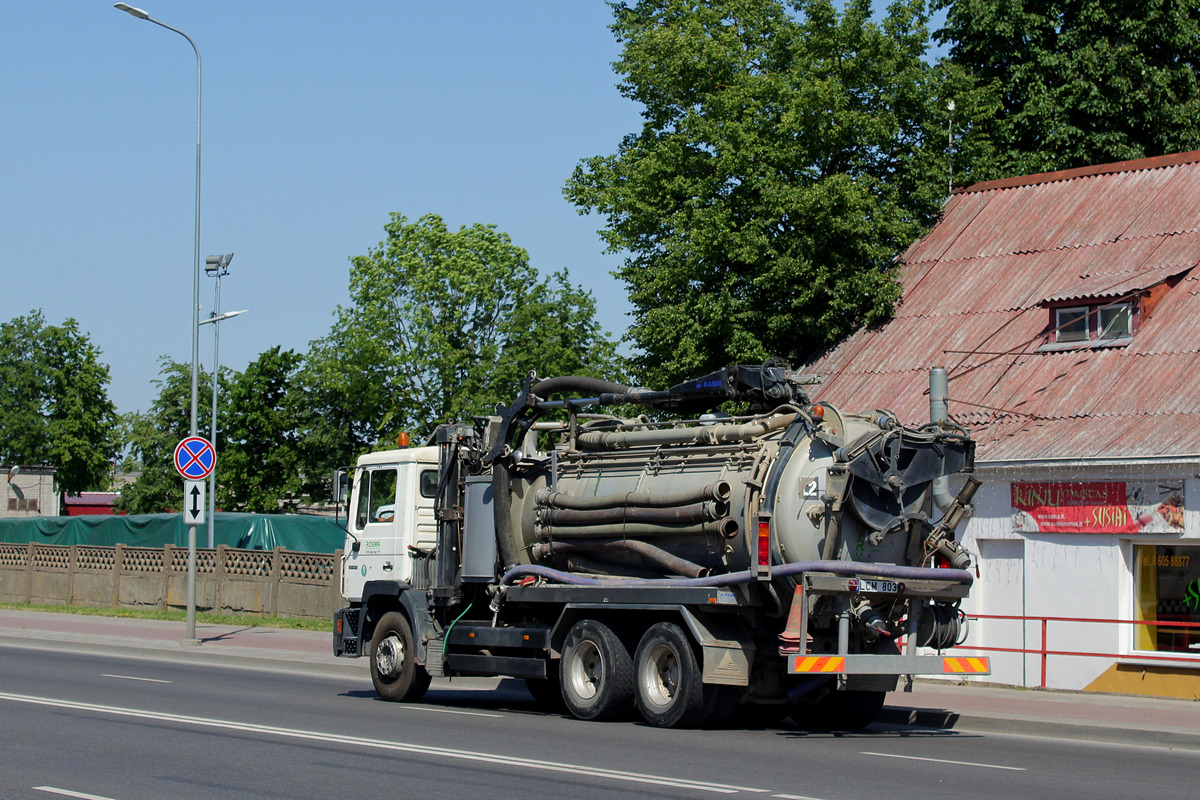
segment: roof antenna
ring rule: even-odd
[[[947,147],[948,159],[948,194],[952,194],[953,190],[953,168],[952,164],[953,154],[953,113],[956,109],[956,105],[953,99],[947,101],[947,110],[949,111],[948,128],[948,143]]]

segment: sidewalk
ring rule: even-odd
[[[911,693],[891,692],[877,725],[1016,734],[1200,750],[1200,703],[1193,701],[1088,693],[1050,691],[934,681],[917,681]],[[331,634],[321,632],[200,624],[195,625],[200,646],[181,644],[185,631],[184,623],[0,609],[0,644],[88,652],[115,651],[136,657],[225,664],[341,676],[370,683],[367,659],[339,659],[332,655]],[[490,689],[496,682],[470,681]]]

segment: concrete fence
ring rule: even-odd
[[[112,546],[21,544],[0,543],[0,602],[120,608],[186,609],[188,548],[171,545],[155,548]],[[274,616],[328,619],[341,604],[339,570],[342,550],[329,554],[299,552],[276,548],[272,551],[235,549],[222,545],[214,549],[197,549],[196,608],[223,613],[265,614]]]

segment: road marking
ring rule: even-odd
[[[109,674],[102,674],[102,677],[148,682],[168,684],[173,682],[169,680],[153,679],[144,677]]]
[[[150,720],[282,737],[409,753],[455,760],[486,763],[538,771],[573,774],[629,782],[726,794],[743,792],[766,793],[770,790],[617,770],[472,751],[271,726],[71,701],[0,692],[0,700]]]
[[[429,712],[493,718],[500,718],[504,715],[481,712],[475,712],[444,708],[415,705],[405,705],[405,710],[416,711],[425,711]]]
[[[1015,771],[1027,771],[1027,768],[961,761],[904,755],[869,752],[864,752],[861,754],[874,756],[931,762],[964,766],[968,766]]]
[[[113,800],[113,798],[91,794],[78,792],[47,786],[32,787],[36,790],[51,793],[74,798],[79,798],[82,800]]]

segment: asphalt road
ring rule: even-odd
[[[540,711],[516,681],[485,693],[468,680],[439,685],[422,704],[396,705],[376,700],[368,680],[290,673],[287,663],[265,670],[0,646],[0,800],[69,797],[119,800],[217,798],[439,797],[597,798],[754,796],[768,798],[978,800],[1021,797],[1168,798],[1193,796],[1199,752],[875,726],[856,735],[817,734],[794,729],[658,730],[634,722],[588,723]]]

